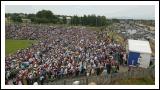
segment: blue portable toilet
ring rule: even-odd
[[[149,67],[151,55],[152,52],[151,51],[150,45],[148,41],[136,40],[134,40],[128,39],[128,56],[129,54],[128,59],[128,65],[131,66],[129,65],[136,66],[138,65],[140,67],[145,68]]]

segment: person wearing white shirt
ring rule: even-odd
[[[138,59],[137,64],[138,62],[138,67],[140,65],[141,61],[141,55]]]
[[[18,85],[22,85],[22,82],[20,81],[19,80]]]
[[[38,85],[38,82],[34,82],[33,85]]]

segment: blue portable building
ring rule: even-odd
[[[151,53],[151,50],[150,45],[148,41],[137,40],[133,40],[129,39],[128,42],[128,65],[133,65],[134,66],[139,65],[137,66],[145,68],[149,67],[149,65],[152,51]]]

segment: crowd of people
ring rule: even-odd
[[[9,55],[5,56],[5,78],[6,84],[19,85],[28,85],[39,84],[43,85],[45,81],[49,81],[51,79],[58,79],[72,77],[76,77],[81,75],[90,76],[95,75],[99,75],[106,70],[106,74],[115,73],[119,71],[119,65],[125,65],[127,60],[126,59],[126,53],[124,47],[111,40],[106,33],[102,32],[97,32],[92,30],[88,30],[85,28],[73,28],[75,27],[70,28],[56,27],[44,25],[29,25],[13,24],[9,24],[5,26],[6,32],[6,39],[22,39],[37,40],[38,42],[27,48],[18,50],[16,53]]]

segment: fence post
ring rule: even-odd
[[[64,80],[64,85],[66,85],[66,80]]]
[[[110,73],[110,83],[112,83],[112,73]]]
[[[88,85],[88,78],[86,76],[86,85]]]

